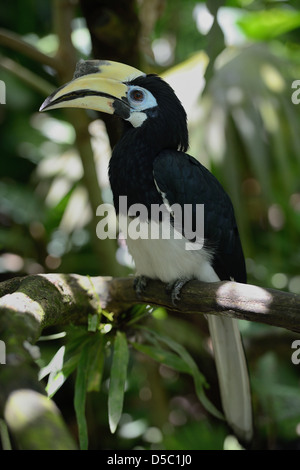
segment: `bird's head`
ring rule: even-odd
[[[137,129],[150,126],[155,128],[157,134],[161,133],[170,147],[185,151],[188,146],[188,136],[185,111],[173,90],[166,82],[156,75],[147,75],[133,67],[112,61],[96,60],[81,61],[77,65],[72,81],[62,86],[50,95],[41,106],[40,111],[69,107],[90,109],[116,115]]]

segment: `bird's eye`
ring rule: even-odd
[[[157,102],[155,98],[150,91],[134,84],[135,85],[128,85],[127,98],[130,109],[131,116],[135,116],[136,112],[138,116],[142,113],[143,114],[142,118],[145,120],[147,116],[146,112],[155,107],[157,107]],[[134,127],[137,127],[141,124],[134,125],[133,123]],[[134,117],[131,118],[134,120]]]
[[[130,91],[130,98],[135,101],[140,103],[144,101],[145,95],[142,90],[138,89],[134,89]]]

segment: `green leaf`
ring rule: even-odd
[[[197,396],[199,400],[205,408],[208,411],[214,416],[220,419],[224,419],[223,415],[210,401],[206,396],[204,390],[208,385],[204,376],[199,370],[194,360],[185,348],[171,339],[167,337],[161,335],[154,331],[147,328],[141,327],[137,328],[143,330],[153,336],[155,341],[159,341],[166,344],[171,350],[175,351],[185,364],[186,364],[188,373],[192,375],[194,380],[195,388]]]
[[[74,405],[77,419],[79,435],[80,448],[85,451],[88,447],[88,434],[85,413],[86,394],[91,391],[99,391],[101,383],[104,361],[104,351],[105,339],[103,335],[99,333],[92,335],[87,335],[87,339],[80,353],[80,356],[77,367],[77,371],[75,387]]]
[[[190,373],[190,368],[181,358],[174,354],[164,349],[160,349],[156,347],[151,346],[132,342],[132,346],[137,350],[150,357],[156,361],[165,365],[171,368],[180,372],[186,373]]]
[[[80,326],[69,325],[66,329],[67,334],[66,339],[66,347],[65,356],[66,360],[70,359],[73,356],[79,353],[82,349],[83,345],[89,341],[91,336],[88,332],[86,327]]]
[[[102,313],[110,322],[113,322],[113,313],[111,313],[107,311],[102,309],[101,304],[100,298],[90,276],[86,276],[88,277],[91,284],[92,289],[94,296],[97,298],[98,302],[97,308],[98,320],[99,324],[100,322],[101,317]],[[89,331],[92,331],[90,329],[89,327]],[[89,322],[90,322],[90,318],[89,317]],[[95,318],[92,320],[95,321]],[[92,316],[95,317],[95,315]],[[90,327],[90,323],[89,324]]]
[[[152,317],[159,320],[167,318],[167,316],[168,316],[165,308],[163,307],[158,307],[154,309],[152,313]]]
[[[86,377],[87,383],[86,387],[88,392],[93,391],[99,391],[101,383],[105,355],[104,348],[106,341],[104,335],[99,332],[91,335],[85,328],[71,327],[68,336],[67,344],[59,349],[48,364],[40,370],[39,377],[40,380],[49,375],[46,389],[49,397],[52,397],[64,383],[68,377],[76,368],[82,359],[82,350],[86,347],[88,356],[86,359]]]
[[[279,8],[273,8],[273,9],[248,13],[236,22],[246,35],[247,37],[258,40],[268,40],[293,30],[300,26],[300,13],[294,10]]]
[[[94,336],[93,341],[89,344],[89,348],[88,353],[89,355],[87,375],[87,392],[95,391],[99,391],[102,379],[103,368],[105,355],[104,351],[105,341],[104,335],[99,333]]]
[[[114,433],[118,425],[122,412],[124,399],[125,385],[127,374],[127,368],[129,356],[127,341],[126,336],[123,332],[118,331],[115,338],[114,344],[114,348],[111,372],[109,389],[108,406],[109,424],[111,432]]]
[[[137,304],[139,305],[134,305],[130,310],[129,312],[124,312],[124,314],[120,317],[126,322],[127,326],[132,325],[137,322],[146,315],[150,314],[151,308],[149,305],[141,304]]]
[[[99,327],[100,323],[100,317],[97,312],[96,314],[89,314],[88,317],[88,331],[91,332],[96,332]]]
[[[39,380],[41,380],[48,375],[48,380],[46,388],[47,393],[50,398],[55,394],[64,383],[71,372],[75,369],[77,362],[71,368],[65,367],[65,346],[62,346],[55,354],[51,360],[48,365],[42,368],[39,373]]]
[[[78,364],[75,385],[74,406],[77,420],[79,437],[80,447],[81,450],[87,450],[88,446],[88,436],[86,419],[85,414],[85,408],[87,388],[87,375],[89,356],[89,346],[87,343],[83,348]]]
[[[87,344],[90,338],[85,328],[71,326],[68,328],[67,341],[66,345],[59,349],[47,367],[43,369],[43,376],[47,375],[47,371],[49,375],[48,381],[46,389],[49,397],[53,397],[54,395],[65,382],[70,375],[76,368],[80,360],[82,348]]]
[[[72,327],[69,330],[69,340],[66,345],[60,348],[47,366],[41,369],[39,377],[41,379],[49,374],[47,389],[48,396],[53,396],[56,392],[63,384],[69,375],[77,368],[75,387],[74,405],[77,419],[79,434],[80,445],[81,449],[87,449],[88,445],[88,441],[87,426],[85,416],[85,405],[87,392],[94,391],[99,391],[101,383],[105,355],[104,348],[106,340],[104,335],[99,332],[92,334],[87,332],[86,328]]]

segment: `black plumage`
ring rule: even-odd
[[[234,279],[239,282],[246,282],[246,273],[244,257],[231,200],[217,179],[196,159],[185,153],[177,151],[164,150],[156,158],[153,165],[154,177],[160,190],[165,193],[170,205],[176,203],[181,205],[191,204],[193,208],[193,219],[195,219],[195,204],[204,204],[204,234],[205,240],[204,247],[212,251],[212,265],[219,278],[223,280]],[[195,221],[193,220],[193,230],[195,230]]]
[[[148,74],[146,77],[140,77],[130,82],[130,86],[138,86],[148,89],[155,97],[159,106],[145,110],[147,118],[141,127],[134,127],[129,123],[125,121],[123,135],[113,150],[109,166],[109,177],[117,213],[119,209],[119,196],[124,195],[128,196],[128,206],[137,203],[144,204],[150,212],[151,204],[162,204],[162,199],[155,186],[153,175],[153,163],[158,154],[165,149],[186,150],[188,146],[188,135],[185,110],[169,85],[157,76]],[[127,107],[127,100],[123,100],[123,108]],[[125,112],[119,110],[118,115]],[[121,107],[120,102],[117,107]]]
[[[137,85],[150,91],[156,98],[158,106],[145,111],[147,118],[141,126],[136,128],[125,121],[123,134],[113,151],[109,167],[109,177],[114,199],[114,203],[117,213],[119,212],[119,196],[127,196],[128,206],[138,203],[146,206],[150,217],[152,204],[163,204],[161,193],[165,193],[169,205],[178,204],[182,207],[186,204],[192,204],[194,219],[196,204],[204,204],[204,232],[205,240],[204,247],[212,251],[212,265],[219,278],[223,280],[235,279],[240,282],[246,282],[245,262],[232,204],[229,197],[217,179],[200,163],[194,158],[184,152],[188,147],[188,135],[185,110],[169,85],[154,74],[132,80],[129,85]],[[195,224],[193,219],[193,230]]]

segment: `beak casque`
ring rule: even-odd
[[[77,64],[73,80],[53,92],[44,102],[40,108],[41,111],[67,107],[92,109],[110,114],[114,114],[117,108],[124,107],[128,108],[128,103],[126,97],[127,87],[126,83],[145,74],[137,69],[127,65],[112,61],[95,60],[81,61]]]

